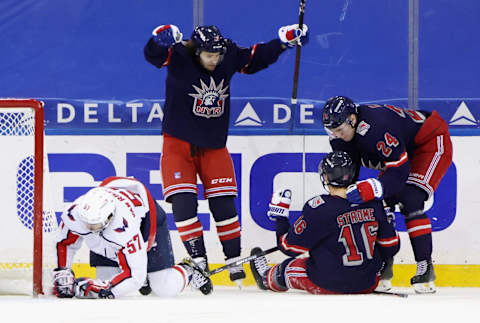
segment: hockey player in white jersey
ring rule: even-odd
[[[143,184],[134,178],[110,177],[103,181],[100,186],[92,189],[75,200],[62,214],[57,243],[57,267],[54,271],[54,284],[53,291],[56,296],[62,298],[116,298],[139,290],[148,277],[150,287],[156,295],[166,297],[178,295],[189,284],[206,295],[212,291],[212,284],[208,276],[190,259],[186,259],[181,264],[175,265],[165,213],[152,197],[150,193]],[[119,265],[115,273],[106,280],[83,278],[76,278],[71,268],[74,254],[81,246],[84,241],[90,250],[96,254],[114,261]]]

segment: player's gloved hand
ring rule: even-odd
[[[308,26],[305,24],[302,25],[302,31],[297,23],[292,25],[284,26],[278,30],[278,34],[279,38],[284,45],[291,48],[298,44],[301,46],[307,44],[309,39],[309,33]]]
[[[115,298],[110,289],[111,285],[109,281],[94,280],[89,278],[80,278],[76,280],[75,295],[78,298],[96,299],[97,298]]]
[[[370,201],[374,199],[379,200],[383,199],[383,187],[380,181],[374,178],[370,178],[350,185],[347,189],[347,199],[352,203],[358,204]]]
[[[57,267],[59,268],[54,269],[53,282],[54,287],[53,288],[53,294],[60,298],[71,298],[75,296],[75,283],[76,285],[75,277],[73,271],[69,268],[61,267]]]
[[[269,204],[269,211],[266,213],[269,219],[274,221],[278,218],[282,217],[288,220],[289,213],[289,209],[291,202],[292,192],[288,189],[284,189],[286,190],[281,190],[273,193],[271,200]]]
[[[161,25],[155,28],[152,32],[153,38],[156,44],[160,46],[164,46],[166,47],[170,46],[175,43],[182,41],[183,34],[182,34],[177,26],[169,24],[165,25]]]

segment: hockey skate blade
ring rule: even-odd
[[[415,293],[420,294],[432,294],[436,292],[436,287],[433,281],[430,282],[413,284],[414,285],[412,285],[415,291]]]
[[[392,287],[391,280],[380,280],[378,285],[375,291],[380,292],[386,292],[390,290],[391,290]]]
[[[233,282],[235,285],[236,286],[241,290],[243,286],[243,280],[245,279],[236,279],[238,280],[234,280]]]

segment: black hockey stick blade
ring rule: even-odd
[[[406,293],[397,292],[383,291],[373,291],[373,294],[383,295],[390,296],[394,296],[404,298],[408,298],[408,294]]]
[[[274,252],[279,250],[280,249],[276,246],[269,249],[263,251],[262,253],[249,256],[238,260],[234,262],[215,269],[208,272],[207,273],[209,276],[223,271],[235,266],[237,266],[241,264],[247,263],[261,256],[263,256]]]

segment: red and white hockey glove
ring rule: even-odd
[[[78,298],[96,299],[97,298],[115,298],[110,289],[111,285],[109,281],[94,280],[89,278],[80,278],[76,280],[75,295]]]
[[[178,27],[174,25],[169,24],[167,25],[161,25],[155,28],[152,32],[153,38],[155,42],[160,46],[167,47],[179,42],[182,41],[183,34],[180,31]]]
[[[347,198],[350,202],[355,204],[359,204],[370,201],[374,199],[379,200],[383,199],[383,187],[380,181],[374,178],[370,178],[366,180],[360,181],[355,184],[350,185],[347,189]]]
[[[275,221],[277,218],[282,217],[288,220],[289,214],[289,209],[291,202],[292,192],[288,188],[284,190],[278,191],[273,193],[267,214],[270,220]]]
[[[302,31],[297,23],[292,25],[284,26],[278,30],[278,34],[279,38],[284,45],[291,48],[298,44],[301,46],[307,44],[309,39],[309,35],[308,26],[305,24],[302,25]]]
[[[61,267],[54,269],[53,282],[54,287],[53,288],[53,294],[60,298],[71,298],[75,296],[75,283],[76,285],[75,277],[73,272],[70,268]]]

